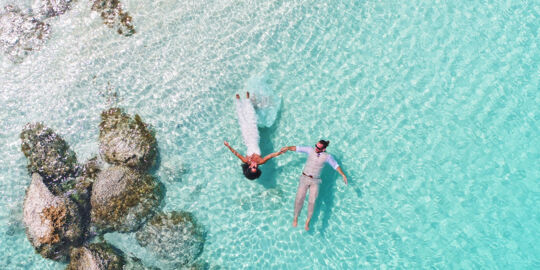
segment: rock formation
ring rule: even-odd
[[[156,215],[140,230],[136,234],[136,238],[140,245],[145,247],[158,256],[170,262],[178,263],[178,265],[184,266],[194,263],[202,251],[204,244],[204,232],[191,213],[187,212],[178,212],[174,211],[170,213],[161,213]]]
[[[102,120],[100,124],[100,133],[99,137],[100,143],[100,151],[105,161],[112,164],[128,166],[134,168],[145,170],[151,167],[155,162],[157,151],[157,144],[153,134],[142,121],[137,114],[133,119],[119,108],[112,108],[103,112],[101,116]]]
[[[51,129],[46,127],[40,123],[33,123],[25,126],[20,136],[22,143],[22,151],[28,160],[28,169],[30,173],[38,173],[43,177],[45,182],[56,182],[65,180],[66,178],[76,176],[78,170],[76,154],[70,149],[68,144],[57,134]]]
[[[50,28],[48,24],[36,18],[22,12],[19,8],[9,5],[0,10],[0,48],[12,62],[18,63],[22,61],[26,55],[35,50],[39,50],[49,36]]]
[[[81,247],[72,249],[71,254],[71,261],[65,270],[122,270],[126,262],[123,253],[119,250],[108,244],[104,243],[94,243]]]
[[[136,230],[153,215],[155,210],[159,205],[161,198],[161,190],[158,183],[151,175],[123,166],[113,166],[99,173],[96,180],[93,185],[91,200],[91,219],[93,224],[102,231],[111,231],[128,232]]]
[[[33,0],[32,7],[33,11],[36,15],[44,18],[48,18],[61,15],[65,13],[71,6],[73,0]]]
[[[68,257],[69,250],[70,246],[79,244],[83,235],[83,228],[77,205],[70,199],[52,194],[44,183],[42,177],[35,172],[32,176],[32,181],[26,193],[23,209],[23,221],[25,225],[28,238],[38,253],[46,258],[63,261]]]
[[[20,63],[30,52],[38,50],[43,46],[50,33],[50,26],[46,21],[47,19],[64,14],[71,6],[74,0],[33,0],[32,4],[33,14],[22,12],[19,8],[12,5],[8,5],[0,9],[0,48],[13,63]],[[105,24],[111,28],[116,28],[117,33],[127,36],[132,36],[135,32],[132,22],[132,18],[128,13],[123,10],[122,5],[118,0],[92,0],[92,10],[99,12]]]
[[[92,10],[99,12],[104,22],[104,24],[111,28],[116,28],[117,32],[122,35],[129,36],[133,35],[136,32],[132,23],[132,17],[128,13],[123,11],[122,6],[119,0],[93,0]]]
[[[29,241],[43,257],[61,261],[71,260],[67,269],[148,269],[136,258],[127,257],[119,250],[106,243],[97,243],[89,244],[94,236],[113,231],[120,232],[133,232],[139,230],[136,234],[137,241],[162,260],[173,267],[192,268],[205,267],[204,262],[197,261],[204,245],[204,232],[190,213],[184,212],[161,213],[156,215],[163,193],[161,184],[147,172],[153,165],[158,154],[156,140],[153,133],[138,115],[131,117],[117,107],[103,111],[99,137],[101,157],[112,166],[103,169],[98,158],[92,158],[82,166],[77,163],[76,155],[62,138],[52,130],[39,123],[27,124],[21,133],[22,150],[28,160],[28,170],[32,177],[32,181],[27,191],[23,209],[23,220]]]

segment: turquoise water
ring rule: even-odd
[[[137,33],[128,39],[105,27],[86,1],[78,1],[70,12],[51,20],[51,35],[44,47],[16,65],[0,55],[0,153],[0,269],[63,269],[65,265],[40,258],[29,244],[20,221],[25,190],[30,182],[18,135],[26,122],[42,121],[63,136],[83,161],[97,154],[99,113],[111,104],[106,98],[112,91],[119,96],[117,104],[133,114],[137,113],[156,130],[161,162],[156,173],[167,189],[163,209],[192,211],[207,231],[207,240],[201,258],[212,267],[274,269],[391,269],[395,268],[484,269],[540,269],[540,184],[540,48],[540,3],[536,1],[139,1],[122,1],[132,17]],[[331,141],[328,151],[334,155],[350,179],[346,187],[337,173],[326,167],[310,233],[290,226],[297,180],[305,160],[301,154],[287,153],[264,165],[261,179],[253,183],[242,177],[238,160],[223,146],[223,139],[244,152],[234,110],[233,97],[252,76],[266,76],[282,99],[281,111],[273,127],[261,130],[263,154],[287,145],[311,145],[323,137]],[[134,244],[134,235],[109,234],[106,239],[124,251],[141,257],[147,264],[160,263]],[[299,220],[305,221],[306,206]],[[0,0],[2,6],[12,1]]]

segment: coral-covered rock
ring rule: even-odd
[[[49,25],[35,18],[23,13],[21,10],[13,6],[9,5],[0,10],[0,48],[12,62],[18,63],[22,61],[26,55],[35,50],[39,50],[49,35],[50,29]]]
[[[132,23],[132,17],[128,13],[123,11],[122,6],[119,0],[93,0],[92,10],[99,12],[105,24],[111,28],[116,28],[118,33],[126,36],[130,36],[136,32]]]
[[[114,269],[123,270],[154,270],[155,268],[146,267],[141,260],[135,257],[127,256],[122,251],[107,243],[103,242],[99,243],[94,243],[81,247],[71,249],[71,260],[69,264],[66,268],[66,270],[116,270]]]
[[[70,246],[79,244],[83,233],[80,216],[76,204],[67,198],[53,195],[43,182],[42,177],[35,172],[32,176],[32,181],[26,193],[23,209],[23,221],[25,225],[28,238],[38,253],[46,258],[63,261],[67,258]]]
[[[202,227],[198,225],[196,220],[192,214],[188,212],[182,212],[172,211],[174,212],[157,214],[136,233],[136,238],[140,245],[146,248],[161,258],[173,263],[184,266],[194,263],[202,251],[205,239]]]
[[[95,227],[102,231],[113,231],[126,232],[135,231],[155,213],[155,210],[159,205],[162,196],[160,184],[150,175],[127,167],[119,166],[113,166],[99,173],[96,180],[93,185],[91,199],[91,220]]]
[[[117,165],[123,165],[143,170],[150,168],[154,164],[157,153],[157,147],[156,140],[153,133],[149,130],[146,124],[142,122],[141,118],[137,114],[133,119],[119,108],[112,108],[102,112],[101,116],[102,120],[100,124],[100,133],[99,137],[100,143],[100,152],[105,160],[109,163]]]
[[[37,13],[40,17],[47,18],[57,16],[65,13],[71,6],[73,0],[34,0],[32,6],[34,13]]]
[[[60,181],[70,177],[75,177],[78,172],[77,159],[75,154],[70,148],[68,144],[57,134],[51,129],[46,127],[40,123],[34,123],[32,124],[27,124],[20,135],[22,142],[22,151],[28,160],[28,169],[30,173],[38,173],[43,177],[45,182]]]
[[[73,248],[71,252],[71,259],[69,264],[65,270],[122,270],[126,262],[123,252],[106,243],[94,243],[78,248]]]
[[[160,270],[160,269],[155,267],[151,267],[144,265],[142,261],[138,258],[130,256],[126,256],[125,259],[126,259],[126,263],[123,268],[123,270]]]

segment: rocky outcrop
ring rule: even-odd
[[[42,257],[63,261],[72,256],[68,269],[147,269],[138,258],[124,257],[123,253],[107,244],[87,244],[97,235],[112,231],[123,232],[132,232],[141,228],[157,211],[163,195],[161,184],[147,172],[154,164],[157,153],[157,147],[154,135],[137,114],[133,119],[119,108],[112,108],[103,112],[100,127],[100,147],[101,157],[112,166],[103,170],[99,159],[95,157],[82,166],[78,164],[75,154],[64,140],[52,130],[39,123],[26,125],[20,135],[22,142],[21,148],[28,160],[28,169],[32,176],[32,182],[29,188],[24,202],[23,217],[29,240]],[[183,217],[187,236],[192,229],[189,224],[191,219]],[[190,255],[195,252],[186,250],[188,259],[181,259],[182,264],[192,261]],[[197,249],[191,240],[186,240],[186,248]],[[173,225],[178,218],[171,216]]]
[[[32,8],[34,13],[38,16],[44,18],[48,18],[64,14],[71,6],[73,0],[34,0],[32,4]]]
[[[12,62],[18,63],[22,61],[26,55],[32,51],[39,50],[49,35],[50,31],[50,28],[48,24],[41,21],[36,18],[22,12],[19,8],[7,4],[0,12],[0,48]]]
[[[132,21],[132,17],[128,13],[123,11],[122,5],[119,0],[93,0],[92,9],[100,14],[104,22],[104,24],[111,28],[115,28],[118,33],[126,36],[130,36],[134,34],[135,30]]]
[[[42,177],[35,172],[32,176],[32,181],[26,193],[23,208],[23,221],[25,225],[28,238],[38,253],[46,258],[63,261],[68,257],[69,249],[72,245],[76,245],[80,243],[83,232],[81,221],[76,203],[65,197],[56,196],[52,194],[44,183]]]
[[[126,262],[123,254],[121,251],[106,243],[94,243],[78,248],[72,249],[70,262],[66,269],[67,270],[122,270]]]
[[[136,234],[136,238],[139,244],[155,254],[159,257],[171,262],[184,266],[194,263],[202,251],[204,244],[204,232],[190,212],[178,212],[174,211],[170,213],[161,213],[156,215],[140,230]]]
[[[111,164],[127,166],[141,170],[145,170],[151,167],[155,161],[157,153],[157,147],[156,140],[153,133],[149,130],[146,124],[142,122],[141,118],[137,114],[133,119],[119,108],[111,108],[101,113],[100,133],[99,137],[100,143],[100,152],[104,160]]]
[[[35,123],[31,124],[27,124],[20,135],[22,142],[22,151],[28,160],[28,169],[30,173],[38,173],[43,177],[45,182],[52,182],[64,180],[70,177],[75,177],[78,171],[77,160],[75,153],[70,149],[68,144],[57,134],[51,129],[46,127],[40,123]]]
[[[32,0],[32,8],[33,14],[29,14],[12,5],[8,5],[0,10],[0,50],[4,52],[11,61],[15,63],[20,63],[30,52],[38,50],[43,46],[50,33],[50,25],[44,21],[49,18],[61,15],[70,9],[74,0]],[[122,5],[118,0],[92,0],[92,9],[100,14],[105,24],[111,28],[115,28],[118,33],[126,36],[130,36],[136,32],[132,23],[132,18],[128,13],[123,10]]]
[[[93,185],[91,199],[91,221],[100,231],[111,231],[128,232],[136,230],[153,215],[161,200],[161,189],[157,181],[150,175],[127,167],[119,166],[113,166],[99,173],[96,180]]]
[[[160,269],[155,267],[151,267],[144,265],[142,261],[138,258],[129,256],[126,256],[125,259],[126,259],[126,263],[123,267],[123,270],[160,270]]]
[[[66,270],[116,270],[114,269],[123,270],[153,270],[156,268],[150,268],[145,266],[140,259],[125,255],[122,251],[107,243],[103,242],[99,243],[94,243],[81,247],[71,249],[71,260],[69,264],[66,268]]]

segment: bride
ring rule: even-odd
[[[250,180],[257,179],[262,173],[259,166],[265,163],[272,158],[278,156],[284,152],[281,151],[269,154],[263,158],[260,151],[259,144],[260,139],[257,126],[257,116],[255,110],[251,101],[249,92],[246,92],[246,99],[240,99],[240,97],[237,93],[235,102],[238,119],[244,143],[247,147],[247,151],[245,156],[242,155],[229,145],[228,141],[224,141],[224,145],[235,155],[242,161],[242,168],[244,176]]]

